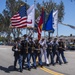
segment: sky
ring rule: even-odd
[[[65,10],[64,11],[65,13],[64,18],[62,22],[66,24],[74,25],[75,27],[75,2],[73,1],[72,3],[71,0],[62,0],[64,4]],[[67,26],[66,26],[59,24],[58,25],[58,36],[62,35],[67,36],[71,35],[69,34],[75,35],[75,30]],[[7,0],[0,0],[0,12],[1,14],[4,8],[5,10],[5,1]],[[34,0],[27,0],[27,2],[30,6],[31,5],[34,3]],[[55,2],[58,4],[59,4],[61,0],[52,0]],[[41,4],[43,0],[41,0],[36,0],[36,4],[38,2]],[[53,35],[56,36],[57,34],[57,29],[55,29],[55,31]],[[48,0],[44,0],[45,1],[50,1]],[[24,1],[26,0],[22,0]],[[24,35],[24,32],[23,33]]]

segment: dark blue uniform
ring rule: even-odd
[[[23,56],[22,67],[24,66],[25,59],[27,58],[28,54],[28,44],[27,40],[23,40],[22,42],[21,40],[21,45],[22,47],[21,48]]]
[[[56,54],[58,59],[60,66],[62,63],[62,62],[59,55],[58,48],[58,44],[56,39],[54,39],[53,44],[52,50],[53,52],[53,60]]]
[[[59,56],[60,54],[62,58],[64,63],[67,63],[67,61],[64,55],[65,47],[64,49],[64,44],[61,38],[59,42],[58,41],[59,47],[58,46]],[[58,60],[58,59],[57,58],[57,60]]]
[[[18,45],[17,46],[16,42],[12,48],[12,51],[14,51],[14,69],[16,69],[16,65],[19,58],[19,56]]]
[[[22,72],[22,55],[21,46],[20,42],[19,42],[15,43],[15,44],[12,48],[12,49],[14,52],[14,69],[16,69],[16,66],[18,59],[19,61],[20,72]]]
[[[42,67],[43,66],[42,61],[42,60],[41,56],[42,58],[41,53],[41,49],[40,51],[41,47],[41,46],[39,42],[37,41],[39,40],[36,40],[35,45],[35,49],[36,53],[35,54],[35,58],[39,57],[38,58],[38,64]]]
[[[30,64],[30,60],[32,56],[33,63],[33,67],[36,68],[36,64],[35,53],[35,44],[32,40],[30,41],[29,42],[29,46],[28,59],[28,64],[31,69]]]

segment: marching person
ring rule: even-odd
[[[38,58],[38,63],[42,68],[43,65],[41,55],[41,46],[39,42],[39,40],[35,40],[35,58],[39,57]]]
[[[46,51],[47,47],[46,40],[44,38],[40,41],[41,49],[41,55],[43,56],[44,53],[45,64],[48,65],[49,63],[48,59],[47,58],[47,52]]]
[[[19,62],[20,72],[22,72],[22,58],[21,51],[20,38],[16,38],[15,41],[15,43],[13,47],[12,46],[12,51],[14,51],[14,68],[16,71],[16,67],[17,61]]]
[[[48,38],[47,47],[48,45],[47,50],[47,57],[49,60],[49,56],[50,54],[51,63],[50,64],[54,65],[54,61],[53,57],[52,46],[53,46],[51,38]]]
[[[30,60],[32,56],[33,64],[33,66],[36,70],[36,64],[35,51],[35,43],[32,37],[30,37],[29,41],[30,39],[29,44],[30,49],[29,47],[30,51],[30,58],[29,58]]]
[[[26,58],[27,58],[28,54],[28,42],[27,38],[28,40],[27,35],[24,35],[24,40],[21,41],[21,44],[22,48],[21,48],[23,51],[23,56],[22,67],[24,67],[24,63]]]
[[[56,55],[58,59],[60,66],[62,63],[62,62],[59,55],[58,48],[58,43],[57,38],[54,38],[52,50],[53,52],[53,60],[55,56]]]
[[[60,54],[62,58],[64,63],[68,63],[64,55],[65,47],[64,48],[64,43],[62,39],[60,39],[58,43],[60,45],[58,46],[59,56]],[[59,62],[57,60],[59,59],[57,58],[56,62]]]

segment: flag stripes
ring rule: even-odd
[[[19,12],[14,15],[11,19],[11,26],[18,28],[22,28],[27,27],[27,16],[25,6],[22,6],[19,11]]]
[[[42,12],[40,18],[38,25],[38,40],[42,39],[41,38],[41,34],[44,21],[43,17],[44,19],[44,9],[42,7]]]

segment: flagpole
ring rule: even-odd
[[[52,32],[48,31],[49,35],[49,39],[51,37],[51,33]],[[53,7],[52,5],[52,9],[53,11]]]
[[[57,29],[56,36],[58,40],[58,35],[59,37],[58,32],[58,20],[57,23]]]
[[[45,30],[44,30],[44,38],[45,38]],[[44,0],[42,0],[44,2]],[[41,6],[44,7],[44,6]],[[43,5],[43,4],[42,4]]]
[[[56,35],[57,39],[59,37],[58,32],[58,21],[57,24]],[[53,5],[54,8],[54,3]],[[54,0],[52,1],[54,2]]]
[[[57,39],[58,37],[58,21],[57,23]]]
[[[27,3],[27,0],[25,0],[25,7]],[[26,29],[26,35],[27,33],[27,27]],[[26,9],[27,11],[27,8]]]
[[[44,32],[44,39],[45,37],[45,30]]]
[[[34,0],[34,9],[36,5],[36,0]],[[35,27],[35,15],[34,17],[34,25]],[[33,39],[34,37],[34,28],[33,29]],[[34,10],[34,16],[35,14],[35,8]]]
[[[44,29],[44,39],[46,35],[45,33],[46,31]],[[43,20],[45,21],[45,19]],[[43,1],[44,3],[44,0]],[[45,9],[44,10],[45,12]],[[44,23],[45,23],[46,22],[44,22]]]
[[[52,11],[54,7],[54,0],[53,1],[53,6]],[[53,34],[52,32],[52,36],[53,38]]]

